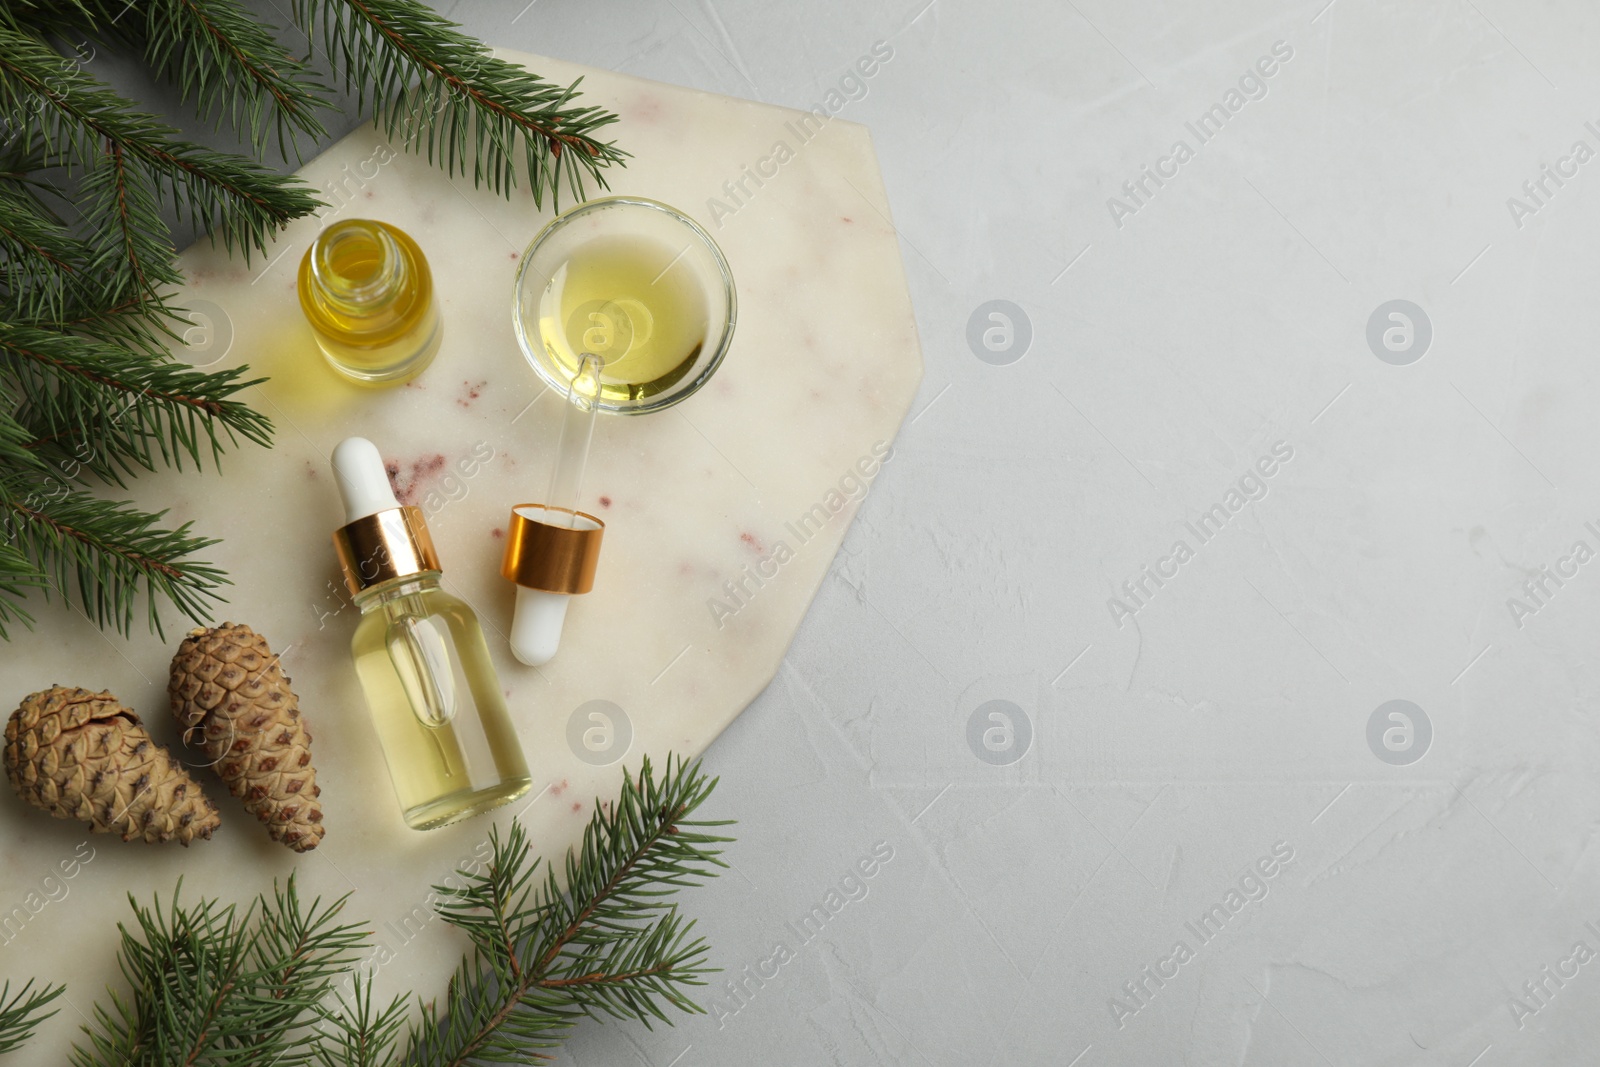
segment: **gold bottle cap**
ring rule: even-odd
[[[525,503],[513,507],[506,534],[506,547],[501,569],[502,576],[521,587],[569,595],[588,593],[593,586],[604,528],[603,521],[586,513],[553,508],[538,503]],[[562,516],[558,522],[546,521],[556,515]],[[567,526],[568,516],[572,517],[573,526]]]
[[[420,509],[410,505],[380,510],[353,521],[337,529],[333,535],[333,542],[349,591],[354,595],[390,579],[443,570]]]

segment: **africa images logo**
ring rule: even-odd
[[[1158,158],[1153,165],[1142,165],[1138,175],[1122,183],[1123,197],[1111,196],[1106,203],[1111,220],[1117,229],[1123,229],[1125,219],[1134,215],[1151,201],[1159,190],[1179,175],[1181,168],[1195,158],[1199,149],[1220,134],[1232,117],[1242,111],[1247,103],[1265,99],[1269,92],[1268,82],[1295,54],[1292,46],[1284,40],[1274,41],[1269,55],[1263,55],[1239,77],[1236,84],[1225,91],[1220,101],[1213,104],[1195,119],[1184,124],[1194,144],[1186,136],[1176,139],[1167,153]]]
[[[1183,536],[1175,540],[1169,553],[1142,567],[1138,574],[1122,583],[1119,595],[1107,599],[1107,609],[1119,629],[1148,605],[1165,585],[1180,574],[1182,567],[1196,557],[1197,547],[1205,545],[1218,536],[1232,519],[1243,511],[1247,505],[1264,500],[1270,492],[1269,480],[1283,468],[1295,455],[1293,446],[1280,439],[1229,487],[1218,501],[1183,526],[1194,539],[1194,546]]]

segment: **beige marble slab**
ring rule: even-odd
[[[560,853],[642,754],[700,753],[770,681],[911,401],[923,366],[896,237],[867,129],[839,120],[800,122],[800,113],[509,52],[555,80],[583,76],[585,100],[617,110],[616,137],[635,158],[609,175],[612,191],[661,198],[702,221],[723,247],[738,283],[741,315],[731,356],[712,383],[683,406],[645,418],[601,417],[584,502],[610,523],[596,591],[573,605],[558,659],[537,671],[515,663],[505,646],[512,592],[497,573],[508,506],[543,492],[562,402],[542,390],[514,344],[510,319],[511,282],[523,248],[551,213],[522,193],[506,201],[398,152],[370,125],[355,131],[301,171],[335,206],[326,219],[301,220],[251,265],[202,244],[184,253],[189,299],[207,313],[185,358],[221,367],[245,363],[272,378],[247,398],[277,422],[275,448],[244,447],[225,456],[223,473],[145,476],[134,483],[135,498],[224,541],[209,553],[236,583],[215,615],[256,626],[281,654],[311,721],[329,836],[320,850],[301,859],[275,845],[215,780],[203,778],[225,817],[217,838],[184,851],[96,838],[9,801],[0,804],[0,925],[0,975],[68,981],[73,1005],[86,1013],[114,972],[115,923],[127,917],[126,897],[169,893],[181,875],[186,895],[247,896],[295,870],[311,892],[353,894],[350,911],[377,924],[379,992],[441,989],[461,943],[426,911],[427,887],[483,847],[488,818],[422,834],[404,828],[347,653],[357,614],[339,589],[329,536],[342,515],[326,458],[343,436],[366,435],[397,465],[401,495],[424,508],[446,569],[446,586],[480,611],[539,794],[522,813],[538,849]],[[393,221],[417,238],[435,269],[446,329],[436,363],[410,386],[376,392],[347,385],[320,362],[293,291],[299,258],[322,224],[351,216]],[[186,625],[168,611],[169,639],[108,637],[58,606],[39,605],[39,627],[0,647],[0,697],[8,705],[53,682],[110,689],[145,715],[160,741],[176,744],[164,697],[167,662]],[[631,723],[631,742],[584,761],[568,743],[569,719],[588,700],[611,701]],[[71,1007],[49,1025],[38,1049],[61,1047],[81,1020]]]

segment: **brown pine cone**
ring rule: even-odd
[[[186,846],[196,838],[208,839],[221,822],[217,810],[180,764],[150,738],[136,714],[108,693],[59,686],[29,695],[11,716],[5,728],[4,767],[11,785],[25,801],[59,818],[88,822],[94,832],[118,833],[125,842],[137,838],[151,844],[175,839]]]
[[[325,836],[310,752],[311,735],[288,680],[264,639],[246,625],[226,623],[219,627],[191,630],[172,661],[169,692],[173,714],[186,729],[185,743],[199,742],[232,793],[243,800],[246,808],[266,825],[272,838],[301,853],[315,848]]]

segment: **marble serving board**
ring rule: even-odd
[[[424,834],[404,827],[348,655],[358,612],[341,588],[329,537],[342,520],[328,455],[345,435],[369,436],[388,459],[401,500],[423,507],[445,567],[445,587],[477,608],[535,780],[532,793],[496,818],[521,817],[538,851],[559,856],[643,755],[699,754],[771,680],[912,400],[923,367],[897,240],[869,135],[863,126],[520,54],[502,54],[563,83],[582,76],[583,101],[615,110],[614,136],[634,158],[606,174],[612,191],[671,202],[706,226],[723,248],[738,284],[739,324],[727,363],[697,396],[662,414],[600,417],[582,505],[609,523],[596,588],[572,606],[560,655],[540,670],[516,664],[506,646],[513,589],[497,575],[509,508],[543,493],[564,400],[541,386],[515,344],[510,313],[513,277],[526,244],[553,213],[522,190],[508,200],[443,174],[366,124],[300,171],[330,205],[323,217],[300,220],[251,263],[202,242],[182,256],[196,325],[182,358],[219,369],[244,364],[271,379],[243,397],[277,424],[271,450],[245,445],[225,454],[221,471],[141,476],[130,489],[138,503],[223,540],[207,553],[234,581],[213,617],[250,623],[278,650],[311,724],[328,838],[304,858],[279,847],[206,770],[195,771],[224,816],[219,834],[188,849],[120,843],[7,801],[0,804],[0,976],[68,982],[71,1005],[49,1024],[35,1049],[61,1049],[115,973],[116,922],[129,918],[127,899],[170,894],[181,875],[185,897],[247,898],[296,870],[308,895],[352,893],[348,914],[373,922],[378,993],[441,990],[463,942],[428,913],[428,887],[485,850],[488,816]],[[445,334],[436,362],[412,384],[383,391],[354,387],[324,365],[296,303],[299,258],[322,226],[350,216],[386,220],[413,234],[432,262]],[[77,612],[39,602],[36,628],[0,647],[0,698],[9,709],[27,693],[58,683],[112,691],[142,714],[160,743],[178,746],[164,691],[170,657],[188,624],[166,609],[167,636],[102,634]]]

